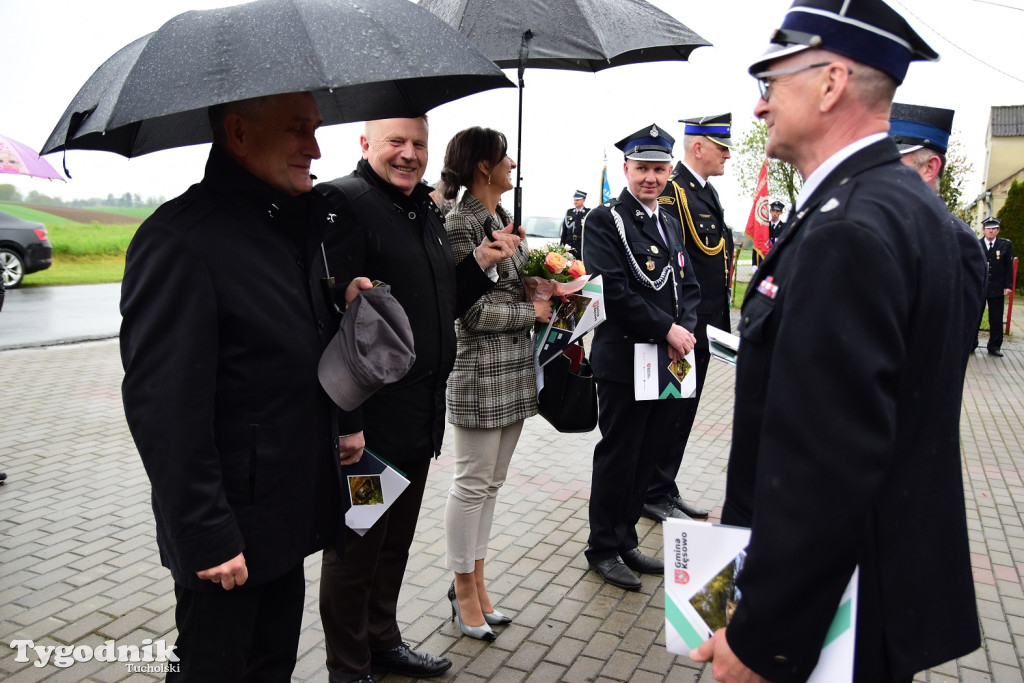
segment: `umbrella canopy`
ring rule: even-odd
[[[207,119],[208,106],[255,97],[301,91],[314,93],[325,124],[393,117],[417,116],[442,103],[482,90],[514,85],[464,37],[429,12],[406,0],[259,0],[244,5],[178,14],[155,32],[134,41],[109,58],[80,89],[44,145],[42,154],[73,148],[113,151],[129,158],[162,149],[208,142],[213,138]]]
[[[6,173],[23,175],[40,178],[65,180],[61,174],[36,152],[27,146],[6,136],[0,135],[0,173]]]
[[[525,66],[568,70],[595,71],[625,64],[659,61],[685,60],[695,48],[711,44],[671,16],[643,0],[421,0],[420,5],[435,14],[468,38],[489,58],[502,67],[524,66],[519,62],[524,42],[528,49]]]
[[[693,49],[711,44],[671,16],[643,0],[420,0],[420,6],[431,11],[465,36],[489,58],[502,67],[517,67],[519,79],[519,108],[517,158],[517,178],[514,203],[514,223],[521,226],[522,209],[521,168],[523,87],[525,67],[532,67],[595,72],[609,67],[644,62],[686,60]]]

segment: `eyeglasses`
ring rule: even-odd
[[[757,80],[761,99],[767,102],[770,97],[770,90],[773,79],[779,76],[793,74],[814,68],[824,67],[829,65],[833,62],[818,62],[818,63],[762,72],[754,75]]]

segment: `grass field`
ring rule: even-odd
[[[108,213],[113,213],[138,218],[140,222],[151,215],[156,209],[156,207],[120,207],[94,206],[92,207],[81,207],[85,209]]]
[[[78,258],[101,256],[123,256],[138,226],[127,225],[72,224],[48,226],[49,239],[53,247],[55,260],[69,256]]]
[[[123,254],[119,256],[66,257],[56,257],[50,268],[25,276],[22,286],[26,288],[60,285],[95,284],[120,282],[123,278],[125,259]]]
[[[0,203],[0,209],[11,215],[24,220],[32,221],[42,223],[49,229],[56,226],[70,226],[81,225],[81,223],[56,216],[52,214],[32,209],[16,203]]]

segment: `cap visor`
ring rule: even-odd
[[[769,63],[774,60],[801,52],[810,49],[810,46],[799,44],[790,44],[788,45],[770,45],[766,51],[748,68],[748,72],[753,76],[766,70]]]
[[[629,160],[648,161],[671,161],[673,157],[669,154],[662,152],[647,150],[649,151],[638,152],[625,156],[625,159]]]

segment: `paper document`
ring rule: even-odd
[[[408,479],[399,471],[365,447],[359,463],[342,466],[343,484],[348,493],[351,506],[345,515],[346,525],[360,535],[364,535],[394,502],[409,484]]]
[[[544,330],[536,335],[536,365],[541,367],[557,356],[570,345],[585,335],[606,319],[606,315],[603,298],[603,283],[601,274],[589,280],[577,294],[568,295],[566,303],[553,299],[554,306],[551,319]]]
[[[706,329],[709,343],[710,356],[724,362],[735,365],[741,339],[737,336],[715,327],[708,325]]]
[[[714,631],[727,625],[741,597],[735,581],[742,570],[750,535],[750,529],[670,518],[663,525],[665,570],[666,647],[670,653],[686,655],[712,635]],[[812,683],[851,683],[853,675],[858,570],[855,571],[840,600],[836,614],[827,634],[820,658],[808,681]]]
[[[674,361],[669,360],[667,344],[639,343],[634,345],[634,395],[636,401],[681,398],[691,398],[696,395],[697,379],[697,371],[694,353],[692,349],[682,360]]]

